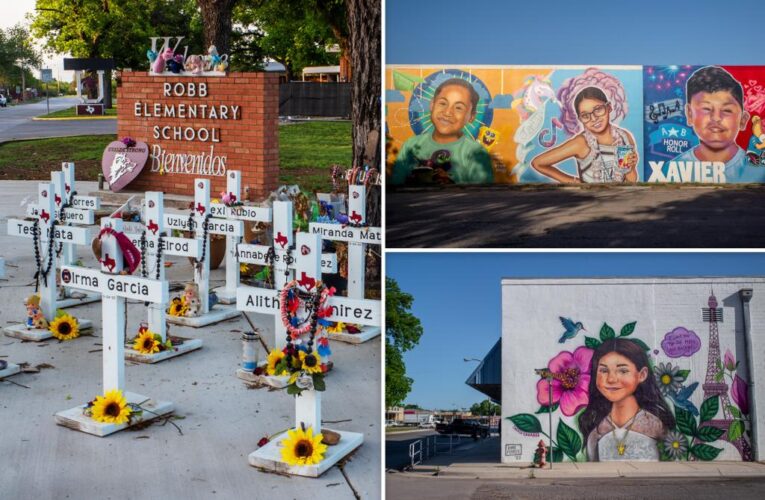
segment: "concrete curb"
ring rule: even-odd
[[[115,116],[103,116],[83,117],[78,116],[74,117],[51,117],[47,118],[43,117],[33,117],[32,120],[35,121],[59,121],[82,120],[115,120],[118,118]]]
[[[581,479],[604,478],[677,478],[702,477],[706,478],[717,477],[731,478],[752,477],[765,477],[765,464],[748,462],[717,462],[672,463],[664,462],[629,462],[571,463],[555,464],[552,470],[547,468],[541,469],[528,466],[515,466],[487,463],[457,464],[443,467],[423,465],[415,467],[413,471],[404,473],[409,476],[428,478],[466,478],[488,480],[527,479]]]

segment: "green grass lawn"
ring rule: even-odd
[[[350,122],[310,122],[280,126],[280,184],[297,184],[307,191],[327,191],[331,189],[330,166],[336,163],[346,168],[351,165],[351,126]],[[50,171],[59,170],[62,161],[74,161],[77,165],[77,177],[81,180],[96,180],[101,168],[101,156],[106,146],[116,138],[112,135],[97,135],[9,142],[0,146],[0,179],[50,179]]]
[[[68,118],[77,116],[75,113],[76,111],[75,107],[60,110],[44,115],[39,116],[38,118]],[[116,118],[117,112],[116,106],[112,108],[104,110],[104,116],[115,116]]]

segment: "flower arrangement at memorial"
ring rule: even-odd
[[[305,292],[300,290],[298,280],[292,280],[286,284],[280,293],[280,309],[282,321],[287,330],[287,344],[283,350],[274,349],[269,353],[264,373],[270,376],[290,376],[286,388],[288,394],[299,395],[305,390],[325,391],[324,374],[329,367],[322,360],[331,354],[328,340],[324,334],[324,330],[333,323],[326,319],[333,313],[326,300],[335,293],[334,288],[327,287],[320,281],[316,282],[311,291]],[[262,368],[257,368],[256,374],[262,373]],[[298,317],[301,311],[305,314],[304,318]]]
[[[132,404],[127,402],[121,390],[115,389],[116,390],[107,391],[103,396],[99,395],[93,400],[87,403],[83,411],[85,415],[100,423],[121,424],[130,423],[133,417],[141,415],[142,411],[138,405]]]
[[[161,336],[149,330],[146,325],[141,325],[138,330],[138,334],[132,341],[132,349],[142,354],[153,354],[174,349],[172,342],[168,337],[163,343]]]
[[[55,319],[50,324],[48,329],[57,340],[65,341],[74,339],[80,336],[79,325],[77,319],[70,315],[60,310]]]
[[[287,437],[279,443],[281,447],[281,455],[283,460],[290,465],[313,465],[321,462],[327,449],[327,445],[322,443],[323,436],[320,432],[315,434],[312,427],[305,428],[302,424],[301,427],[287,431]]]

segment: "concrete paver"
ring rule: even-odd
[[[294,399],[283,391],[250,390],[234,375],[241,358],[241,331],[249,328],[242,318],[199,329],[171,326],[170,334],[204,339],[203,349],[154,365],[126,363],[126,388],[155,398],[173,401],[183,435],[170,425],[154,425],[141,430],[121,432],[103,439],[55,425],[53,414],[83,403],[101,392],[101,310],[99,302],[70,309],[77,316],[94,321],[94,336],[61,343],[54,339],[38,344],[0,336],[0,355],[9,362],[53,365],[35,374],[22,373],[0,383],[0,498],[275,498],[354,499],[354,494],[337,466],[318,479],[287,477],[258,471],[246,462],[261,437],[293,426]],[[336,429],[363,432],[365,442],[344,468],[351,483],[362,498],[379,498],[381,485],[381,420],[380,339],[362,344],[331,343],[336,368],[327,379],[327,390],[322,396],[324,421]],[[21,321],[26,314],[21,300],[31,292],[34,261],[30,240],[7,236],[7,217],[22,215],[21,199],[36,196],[35,181],[0,181],[0,253],[6,260],[7,280],[0,281],[0,326]],[[187,259],[170,258],[175,264],[167,272],[172,283],[188,279],[193,275]],[[128,335],[132,335],[147,313],[142,302],[128,304]],[[273,324],[269,317],[247,313],[263,330],[267,342],[273,346]],[[77,253],[91,268],[96,265],[89,249],[80,248]],[[211,283],[214,287],[224,281],[224,269],[212,271]],[[95,184],[81,182],[77,188],[82,193],[95,189]]]

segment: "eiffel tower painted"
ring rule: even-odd
[[[723,309],[718,307],[718,302],[712,291],[708,301],[708,308],[702,308],[703,321],[709,323],[708,357],[706,377],[703,386],[703,401],[718,395],[723,418],[710,420],[700,424],[700,427],[714,427],[725,431],[719,439],[727,441],[734,445],[740,453],[743,460],[748,461],[753,461],[751,446],[742,436],[734,441],[728,440],[728,429],[733,420],[728,409],[730,405],[728,384],[720,373],[723,369],[721,359],[719,342],[718,323],[723,322]],[[694,442],[701,442],[695,438]]]

